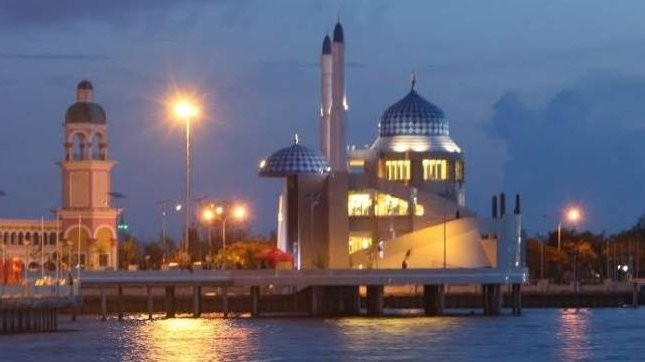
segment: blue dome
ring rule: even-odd
[[[324,174],[329,172],[330,168],[325,158],[308,148],[299,144],[296,137],[295,141],[291,146],[283,148],[275,152],[260,164],[259,176],[268,177],[281,177],[302,174]]]
[[[379,132],[380,136],[384,137],[404,135],[422,135],[426,136],[447,135],[449,134],[448,122],[442,110],[416,93],[413,88],[405,97],[387,109],[383,114],[379,122]]]

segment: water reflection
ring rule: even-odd
[[[591,310],[587,309],[565,309],[560,312],[558,330],[556,334],[559,344],[559,354],[563,360],[569,361],[580,360],[586,360],[591,357],[592,347],[590,339],[591,314]]]
[[[150,321],[139,321],[136,328],[128,328],[122,340],[132,345],[125,349],[129,352],[123,359],[139,361],[213,361],[239,359],[243,360],[254,354],[254,347],[249,341],[250,333],[249,329],[239,326],[233,326],[230,320],[206,318],[175,318]]]

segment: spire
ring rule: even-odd
[[[323,41],[322,50],[322,54],[324,55],[331,54],[331,41],[329,35],[326,35]]]
[[[344,41],[344,35],[342,26],[338,20],[337,25],[336,23],[333,34],[333,40],[334,42],[343,43]]]
[[[416,75],[415,71],[412,71],[411,76],[411,90],[413,90],[415,89],[416,81]]]

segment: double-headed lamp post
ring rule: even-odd
[[[222,249],[226,249],[226,223],[229,216],[232,216],[235,220],[240,221],[246,219],[247,215],[247,208],[243,205],[233,205],[232,207],[228,208],[224,206],[216,206],[215,211],[222,223]]]
[[[184,240],[183,247],[185,252],[188,252],[190,217],[191,215],[190,210],[191,190],[190,186],[191,182],[191,124],[196,118],[200,114],[200,110],[195,101],[187,98],[179,98],[172,104],[172,112],[176,120],[185,124],[185,139],[186,143],[185,148],[185,168],[184,201],[184,225],[183,236]]]

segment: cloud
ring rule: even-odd
[[[562,207],[570,202],[579,202],[587,209],[588,217],[583,227],[599,231],[606,229],[613,231],[629,226],[645,211],[645,196],[642,192],[642,182],[645,178],[645,165],[642,161],[642,156],[645,152],[645,129],[635,127],[636,121],[645,118],[645,106],[638,100],[645,98],[645,78],[607,72],[594,72],[554,94],[544,108],[532,109],[523,102],[517,94],[507,93],[495,104],[493,115],[486,127],[487,133],[506,142],[507,158],[504,168],[504,189],[518,191],[525,196],[529,221],[529,229],[552,227],[557,221],[544,219],[543,214],[551,214],[556,220]]]

